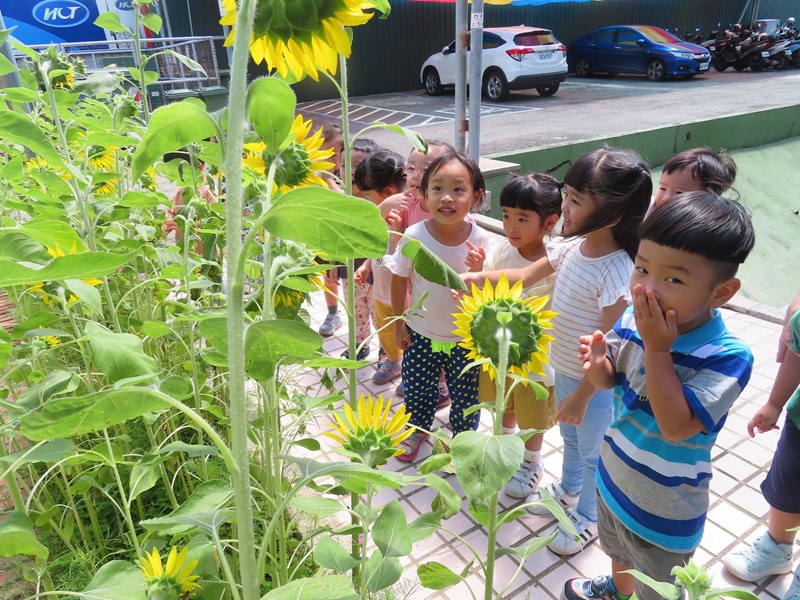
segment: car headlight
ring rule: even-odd
[[[694,53],[674,51],[670,53],[679,58],[692,59],[694,58]]]

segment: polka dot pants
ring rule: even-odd
[[[465,416],[463,411],[478,403],[478,369],[473,369],[462,375],[462,371],[470,362],[466,357],[468,351],[459,346],[455,346],[448,355],[442,352],[433,352],[431,348],[431,340],[408,328],[413,344],[404,351],[402,377],[405,393],[404,399],[406,408],[411,414],[410,423],[427,430],[431,429],[439,396],[438,385],[441,371],[444,371],[452,402],[450,410],[450,422],[454,435],[463,431],[478,429],[480,415],[478,411]]]

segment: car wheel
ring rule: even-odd
[[[727,69],[729,65],[722,59],[715,59],[712,64],[713,68],[717,71],[719,72],[723,72]]]
[[[561,84],[557,82],[555,83],[544,86],[537,87],[536,89],[540,96],[546,97],[553,96],[558,90]]]
[[[503,100],[508,96],[509,90],[508,84],[506,79],[502,72],[497,70],[487,73],[484,78],[483,91],[484,93],[490,101],[499,102]]]
[[[663,81],[666,77],[666,67],[663,61],[659,59],[654,59],[648,63],[646,70],[646,75],[649,80],[656,82]]]
[[[581,77],[586,77],[591,74],[591,70],[589,61],[585,58],[581,58],[576,62],[575,67],[575,72],[576,76]]]
[[[426,93],[431,96],[437,96],[442,94],[443,90],[438,72],[433,68],[427,68],[424,73],[424,84]]]

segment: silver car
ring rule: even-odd
[[[489,100],[497,102],[505,99],[511,90],[535,88],[541,96],[552,96],[559,88],[560,83],[566,79],[567,70],[566,47],[554,37],[550,30],[526,26],[487,28],[483,30],[482,77],[482,91]],[[454,41],[439,52],[431,56],[424,62],[420,72],[422,83],[427,93],[433,96],[441,94],[445,86],[455,86],[456,60]]]

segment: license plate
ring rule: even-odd
[[[705,62],[707,63],[702,63],[699,65],[699,69],[700,71],[704,71],[709,69],[709,63]]]
[[[762,51],[761,54],[763,58],[768,58],[770,54],[769,53],[768,51]]]
[[[550,52],[548,53],[540,53],[538,54],[539,60],[548,60],[552,59],[554,53]]]
[[[783,51],[786,56],[790,56],[792,55],[792,51],[788,49],[787,49]]]
[[[711,51],[715,51],[716,49],[716,47],[714,46],[710,46],[709,49]]]

